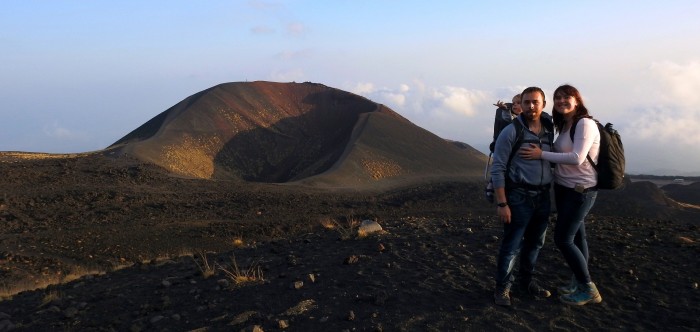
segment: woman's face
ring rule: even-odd
[[[575,114],[576,108],[578,104],[575,97],[571,96],[567,96],[562,93],[557,93],[554,97],[554,107],[557,112],[567,117],[573,116]]]
[[[514,97],[512,100],[512,112],[517,115],[519,115],[522,111],[521,102],[521,98],[519,97]]]

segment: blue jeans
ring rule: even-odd
[[[557,209],[557,219],[554,234],[554,241],[579,283],[587,283],[591,281],[588,266],[589,254],[584,219],[592,207],[597,196],[597,191],[589,191],[585,193],[576,192],[574,189],[555,184],[554,188],[555,196],[555,202]]]
[[[510,287],[514,280],[513,273],[516,258],[520,253],[520,266],[519,271],[521,285],[527,285],[532,278],[536,261],[540,250],[544,244],[551,206],[549,190],[535,192],[522,189],[514,189],[507,192],[508,202],[511,212],[511,222],[504,225],[503,238],[499,252],[497,263],[496,283],[499,288]]]

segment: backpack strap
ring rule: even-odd
[[[569,135],[572,142],[573,144],[574,140],[574,136],[577,124],[582,117],[580,118],[575,119],[569,131],[570,135]],[[587,154],[587,159],[591,165],[592,165],[596,172],[598,172],[598,165],[595,164],[590,156],[590,154]],[[597,127],[599,125],[598,121],[590,117],[586,117],[594,120],[596,124]]]
[[[523,139],[525,129],[522,123],[516,119],[514,119],[513,124],[516,130],[516,140],[513,146],[508,160],[506,169],[510,169],[510,162],[517,152],[522,144],[527,143],[540,144],[541,142],[535,139]],[[554,139],[554,135],[553,124],[550,120],[542,118],[542,122],[543,126],[547,131],[547,138],[550,148],[553,146]]]
[[[524,139],[524,134],[525,128],[523,124],[516,117],[512,123],[516,131],[516,139],[512,147],[512,149],[506,164],[506,177],[505,175],[506,183],[506,187],[510,182],[512,185],[512,181],[508,175],[510,170],[512,160],[520,148],[522,144],[527,143],[540,144],[540,140],[530,139]],[[553,137],[553,133],[550,131],[549,139],[550,147],[552,146]]]
[[[509,155],[506,165],[506,181],[509,177],[508,175],[513,157],[514,157],[523,142],[524,131],[524,127],[518,119],[514,119],[512,123],[516,131],[516,138],[515,142],[512,147],[511,153]]]
[[[555,133],[553,121],[552,117],[547,113],[543,112],[543,116],[541,116],[541,121],[544,127],[547,131],[547,137],[550,148],[553,152],[554,142],[554,135]],[[551,167],[553,168],[555,167],[555,163],[550,163]]]

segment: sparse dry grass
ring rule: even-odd
[[[102,275],[108,273],[103,269],[99,269],[95,267],[73,266],[68,273],[64,274],[60,281],[61,284],[71,282],[79,279],[85,276],[90,275]]]
[[[44,294],[44,295],[39,306],[39,308],[41,308],[61,298],[61,293],[56,290],[51,290]]]
[[[10,152],[0,152],[0,161],[32,160],[49,159],[64,159],[75,158],[89,155],[92,153],[81,153],[59,154],[32,152],[21,152],[14,151]]]
[[[401,166],[401,165],[392,160],[385,158],[377,158],[377,160],[371,159],[364,159],[361,161],[364,169],[374,180],[380,180],[386,178],[395,177],[401,175],[404,171]]]
[[[9,299],[16,294],[21,292],[42,289],[46,289],[53,285],[65,284],[79,279],[88,275],[101,275],[107,273],[106,269],[102,269],[95,267],[91,267],[79,265],[74,265],[69,267],[64,271],[60,271],[55,274],[44,275],[41,279],[27,280],[18,281],[11,284],[4,283],[0,284],[0,300],[5,299]]]
[[[341,222],[335,219],[331,218],[325,218],[320,221],[321,225],[325,228],[330,230],[334,230],[339,233],[342,240],[346,240],[354,238],[357,236],[365,236],[358,233],[358,229],[361,223],[362,222],[358,219],[351,216],[347,217],[345,222]]]
[[[95,276],[109,273],[132,267],[135,264],[124,258],[121,258],[106,266],[88,265],[76,265],[64,266],[64,269],[55,273],[45,274],[39,279],[30,279],[12,282],[13,283],[0,282],[0,301],[10,299],[15,295],[22,292],[46,289],[50,288],[51,286],[69,283],[90,275]],[[161,254],[153,258],[145,258],[141,259],[141,263],[146,264],[152,264],[171,260],[175,257],[192,257],[205,278],[215,275],[216,269],[215,265],[210,263],[205,253],[201,251],[193,251],[189,249],[182,249],[174,255],[166,254]],[[198,262],[195,255],[200,258]]]
[[[358,229],[357,234],[358,238],[365,238],[369,233],[362,229]]]
[[[194,262],[198,267],[202,275],[205,279],[215,275],[216,271],[215,265],[210,263],[207,256],[206,252],[202,251],[197,251],[195,256],[199,257],[199,261],[197,258],[193,257]]]
[[[241,269],[238,264],[235,255],[232,255],[230,267],[226,267],[221,265],[220,264],[218,268],[237,286],[248,283],[264,282],[264,278],[261,266],[260,265],[260,261],[256,261],[250,265],[247,269]]]
[[[160,160],[155,160],[156,163],[178,174],[188,176],[205,179],[209,179],[213,176],[215,167],[214,162],[214,157],[219,150],[222,143],[222,139],[216,136],[208,137],[195,137],[191,135],[186,135],[181,138],[181,141],[173,144],[164,146]]]
[[[232,240],[232,245],[233,243],[234,247],[238,248],[244,245],[244,242],[242,238],[240,237],[234,237]]]

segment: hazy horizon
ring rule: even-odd
[[[4,46],[0,56],[0,96],[1,100],[0,150],[57,153],[85,152],[103,149],[184,98],[220,83],[246,81],[313,82],[356,93],[386,106],[440,137],[466,143],[486,153],[493,126],[494,102],[509,99],[531,84],[545,89],[547,101],[552,101],[551,91],[567,82],[579,88],[591,113],[602,122],[612,122],[622,135],[630,174],[700,175],[700,118],[697,111],[700,93],[700,43],[695,42],[700,26],[694,16],[700,11],[700,3],[693,1],[634,1],[567,3],[505,1],[496,3],[394,1],[214,1],[203,3],[180,1],[123,2],[119,3],[59,1],[9,1],[0,14],[0,40]],[[551,113],[551,103],[544,108]]]

